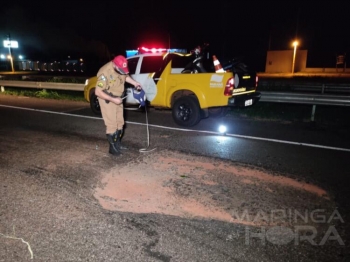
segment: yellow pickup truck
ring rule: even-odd
[[[148,105],[158,108],[166,108],[172,110],[172,116],[174,120],[178,125],[188,127],[196,125],[203,118],[210,116],[223,116],[230,107],[239,106],[250,106],[256,103],[260,98],[260,94],[256,90],[258,79],[257,74],[242,70],[236,70],[232,67],[229,71],[219,72],[210,69],[203,72],[194,73],[184,69],[191,61],[191,55],[187,55],[174,53],[165,53],[163,54],[142,54],[127,58],[131,77],[140,82],[146,94]],[[92,111],[97,114],[100,114],[99,104],[94,92],[96,84],[96,76],[85,80],[84,97],[90,103]],[[135,105],[138,103],[133,98],[131,88],[126,85],[126,93],[127,97],[125,100],[126,105]]]

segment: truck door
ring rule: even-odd
[[[128,60],[129,75],[135,80],[138,81],[136,76],[139,71],[139,66],[138,66],[140,59],[141,61],[140,57],[134,57],[126,59]],[[127,83],[125,84],[126,88],[126,104],[131,105],[135,105],[139,104],[133,97],[132,93],[132,89],[133,87],[129,84]]]
[[[161,55],[156,55],[152,56],[143,56],[140,65],[141,65],[139,69],[140,69],[139,74],[135,74],[135,80],[141,83],[142,87],[144,89],[148,101],[152,101],[157,94],[157,88],[155,80],[153,77],[155,73],[159,71],[162,67],[163,61],[163,56]]]

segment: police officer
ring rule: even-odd
[[[97,85],[95,89],[95,94],[98,98],[102,115],[106,128],[106,134],[109,145],[109,153],[115,155],[119,155],[121,148],[121,140],[123,133],[124,120],[123,111],[123,101],[121,96],[124,92],[124,86],[125,82],[129,83],[134,86],[137,90],[141,90],[141,85],[129,76],[129,72],[127,59],[123,55],[118,55],[111,61],[101,67],[97,74]]]

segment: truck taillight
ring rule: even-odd
[[[226,96],[231,96],[233,92],[234,86],[234,79],[232,76],[231,78],[227,80],[224,92],[225,97]]]
[[[257,89],[258,85],[258,76],[256,74],[256,82],[255,86]]]

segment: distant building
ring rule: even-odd
[[[344,55],[334,56],[334,67],[307,67],[307,62],[308,50],[297,50],[295,57],[294,72],[295,73],[349,73],[350,69],[346,68],[346,56]],[[293,62],[294,50],[282,50],[280,51],[267,51],[266,61],[265,68],[265,73],[292,73],[293,66]]]
[[[284,50],[280,51],[268,51],[267,54],[265,70],[266,73],[290,73],[292,72],[293,60],[294,51],[292,50]],[[294,72],[301,72],[305,71],[306,67],[307,59],[307,50],[297,50],[295,58]]]

